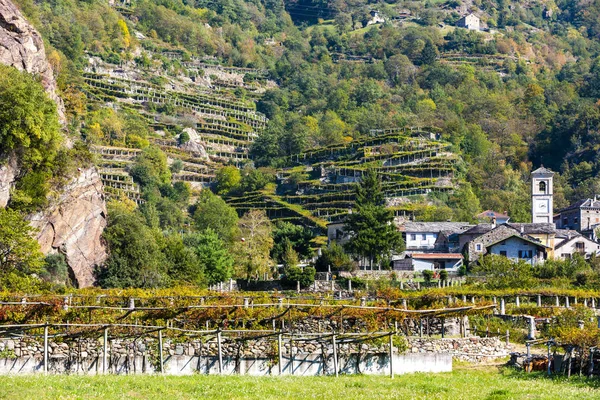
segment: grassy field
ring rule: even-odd
[[[160,376],[0,376],[0,398],[5,399],[219,399],[374,399],[482,399],[491,400],[514,399],[600,399],[599,386],[597,380],[575,379],[567,381],[563,378],[551,379],[535,374],[527,375],[509,370],[500,370],[494,366],[487,368],[470,369],[465,367],[456,368],[453,373],[403,375],[392,379],[382,376],[303,377],[267,377],[260,378],[232,376],[192,376],[184,377]]]

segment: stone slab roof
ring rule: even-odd
[[[406,222],[403,226],[401,230],[407,233],[412,233],[445,232],[447,233],[462,232],[469,228],[474,226],[466,222]]]
[[[552,234],[556,233],[556,226],[552,223],[509,223],[505,224],[523,233],[528,235],[535,234]]]
[[[533,171],[532,170],[532,174],[549,174],[554,175],[554,172],[549,169],[546,168],[542,166],[541,167]]]

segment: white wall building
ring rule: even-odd
[[[531,176],[532,190],[532,223],[553,223],[553,178],[554,172],[542,166],[536,170],[532,172]]]
[[[465,28],[471,30],[475,30],[479,31],[480,29],[480,18],[475,15],[471,13],[458,20],[457,25],[459,27]]]

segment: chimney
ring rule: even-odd
[[[496,228],[496,218],[494,215],[492,218],[492,229]]]
[[[520,228],[520,231],[522,235],[524,232],[524,225],[522,224]]]

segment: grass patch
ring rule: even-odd
[[[469,370],[460,368],[451,373],[402,375],[393,379],[383,376],[297,377],[265,377],[213,376],[196,375],[183,377],[161,376],[0,376],[0,398],[5,399],[160,399],[166,398],[173,399],[294,399],[298,398],[329,399],[360,399],[364,398],[391,399],[403,398],[418,399],[487,399],[491,400],[514,399],[598,399],[598,381],[576,378],[568,381],[564,378],[549,379],[542,374],[525,374],[511,370],[492,367],[481,370]]]

